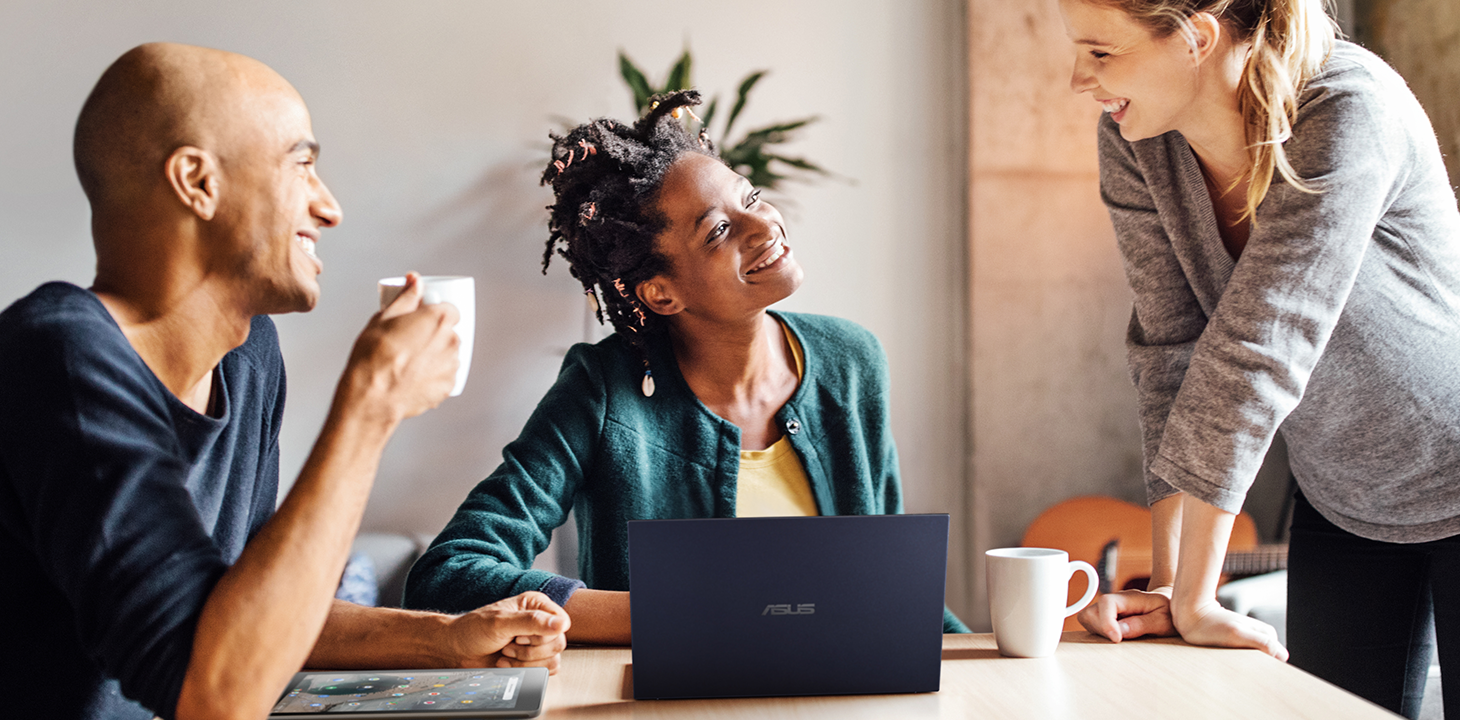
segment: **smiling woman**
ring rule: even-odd
[[[632,126],[601,118],[554,139],[553,159],[542,178],[555,192],[544,269],[555,253],[567,259],[570,271],[618,332],[596,345],[576,345],[568,354],[558,378],[494,473],[475,488],[408,577],[405,603],[419,608],[466,609],[522,588],[540,590],[564,605],[574,621],[568,637],[577,642],[630,642],[626,520],[784,515],[890,514],[903,511],[896,449],[889,428],[887,366],[881,346],[867,330],[842,319],[767,310],[799,288],[804,274],[791,248],[783,218],[747,180],[721,163],[707,137],[690,135],[677,118],[700,100],[695,90],[661,95],[648,113]],[[574,508],[580,535],[580,583],[529,567]],[[967,632],[960,621],[945,610],[944,630]]]
[[[1418,713],[1436,629],[1445,676],[1460,674],[1460,596],[1452,595],[1460,578],[1460,388],[1460,215],[1429,120],[1403,80],[1374,54],[1339,39],[1319,0],[1060,0],[1076,56],[1070,87],[1091,94],[1108,111],[1099,124],[1100,183],[1135,299],[1127,336],[1128,364],[1138,392],[1155,555],[1150,592],[1111,593],[1081,613],[1081,623],[1113,640],[1177,632],[1195,644],[1253,647],[1287,658],[1271,627],[1219,607],[1214,593],[1232,523],[1270,443],[1281,430],[1298,487],[1289,554],[1287,633],[1292,663],[1396,712]],[[1446,687],[1446,715],[1460,717],[1460,691]]]

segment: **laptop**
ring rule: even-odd
[[[632,629],[632,683],[635,699],[657,699],[934,692],[939,689],[948,528],[947,514],[666,520],[628,522]]]

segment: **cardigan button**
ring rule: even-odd
[[[788,432],[793,435],[797,434],[800,429],[800,425],[799,421],[793,418],[786,421],[785,425]]]

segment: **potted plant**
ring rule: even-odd
[[[749,93],[768,71],[758,70],[752,72],[741,81],[737,89],[735,102],[718,135],[711,126],[718,113],[718,95],[711,99],[698,121],[714,137],[718,137],[720,155],[731,168],[746,176],[754,186],[778,191],[781,181],[788,179],[802,179],[810,175],[830,176],[830,172],[804,158],[783,155],[776,146],[791,141],[801,129],[818,119],[814,116],[772,124],[748,131],[738,141],[730,142],[731,133],[748,100]],[[637,113],[641,114],[647,110],[652,97],[658,94],[691,87],[692,56],[687,48],[669,71],[662,85],[656,87],[622,50],[618,54],[620,74],[632,93]]]

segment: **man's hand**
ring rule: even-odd
[[[559,666],[560,654],[566,646],[565,634],[571,623],[568,613],[543,594],[538,592],[530,592],[487,605],[469,613],[453,618],[447,630],[461,667],[544,667],[555,674]]]
[[[1275,629],[1262,621],[1228,610],[1212,599],[1185,611],[1179,611],[1174,614],[1175,625],[1184,640],[1196,645],[1258,649],[1284,662],[1288,659],[1288,651],[1279,643]]]
[[[449,303],[421,305],[423,290],[418,273],[409,273],[404,290],[392,303],[373,317],[357,339],[341,382],[340,397],[362,402],[359,411],[393,425],[403,419],[418,415],[440,404],[448,395],[454,384],[457,369],[459,340],[454,331],[460,313]]]
[[[1078,620],[1091,633],[1104,636],[1114,643],[1147,635],[1168,636],[1177,634],[1172,618],[1170,602],[1171,587],[1164,587],[1146,591],[1130,590],[1102,595],[1079,613]]]

